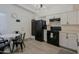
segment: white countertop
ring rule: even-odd
[[[72,33],[79,33],[79,31],[71,30],[63,30],[59,32],[61,32]]]

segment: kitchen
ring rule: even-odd
[[[52,39],[53,40],[55,40],[51,37],[55,36],[54,35],[54,33],[49,33],[47,36],[46,34],[48,34],[46,33],[51,31],[51,27],[55,28],[54,27],[60,27],[60,29],[58,28],[59,30],[59,40],[58,38],[59,42],[58,40],[58,46],[71,50],[76,52],[79,53],[79,46],[78,48],[79,40],[79,10],[78,12],[79,8],[78,10],[79,5],[74,5],[72,10],[70,11],[62,12],[54,14],[41,17],[37,18],[38,19],[46,20],[47,29],[44,29],[44,40],[49,43],[51,44],[51,42],[54,46],[54,42],[55,41],[50,41],[51,39],[48,38],[48,37],[49,34],[50,35],[49,37],[52,38]],[[56,43],[55,45],[57,46]],[[55,30],[57,29],[53,29]],[[57,20],[58,19],[60,20]]]

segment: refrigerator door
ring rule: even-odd
[[[43,39],[44,35],[43,30],[43,21],[42,20],[38,20],[37,22],[36,20],[36,28],[35,39],[40,41],[44,41],[44,37]]]

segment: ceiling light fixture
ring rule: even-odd
[[[46,5],[42,4],[34,4],[34,7],[37,9],[41,9],[46,8]]]
[[[35,4],[33,5],[35,10],[37,11],[35,12],[42,12],[43,10],[46,11],[47,10],[47,6],[44,4]]]

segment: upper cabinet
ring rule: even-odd
[[[68,24],[67,22],[67,24],[73,25],[77,24],[77,12],[75,11],[76,12],[71,12],[67,13]]]
[[[53,18],[61,18],[61,14],[57,14],[53,16],[55,17]]]
[[[66,25],[67,23],[67,14],[65,13],[64,12],[61,16],[61,25]]]
[[[67,25],[79,25],[79,11],[69,11],[71,12],[67,12],[56,14],[50,16],[46,16],[46,22],[48,26],[50,24],[51,25],[50,21],[48,20],[56,18],[60,18],[60,21],[58,22],[51,22],[54,24],[55,23],[58,25],[64,25],[62,26]],[[57,23],[58,23],[59,24],[57,24]]]
[[[78,24],[77,20],[78,22],[77,15],[77,11],[73,11],[75,12],[69,12],[62,14],[61,21],[61,25],[77,25]]]
[[[77,11],[77,24],[79,24],[79,11]]]

